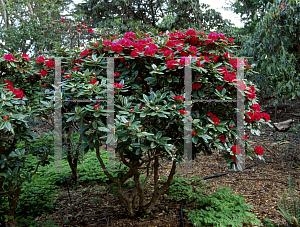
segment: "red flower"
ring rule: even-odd
[[[190,46],[188,49],[191,53],[192,54],[197,54],[197,48],[194,46]]]
[[[97,79],[95,78],[90,82],[88,83],[94,85],[97,81]],[[92,77],[89,78],[92,79]]]
[[[191,63],[191,59],[186,57],[182,57],[184,58],[180,58],[179,64],[182,65],[187,65]]]
[[[219,57],[220,56],[218,56],[214,54],[210,54],[209,56],[213,56],[212,60],[215,62],[216,62]]]
[[[250,106],[252,110],[260,112],[261,110],[261,108],[259,104],[252,104],[254,105]]]
[[[98,110],[97,109],[101,106],[99,105],[94,105],[94,109]]]
[[[191,29],[187,30],[188,31],[184,34],[187,36],[196,36],[197,34],[195,30],[192,30]]]
[[[234,145],[233,147],[232,145],[231,152],[232,150],[235,155],[240,155],[241,153],[241,147],[237,145]]]
[[[87,31],[90,33],[94,32],[92,28],[89,28]]]
[[[6,91],[11,91],[13,92],[14,90],[13,86],[7,86],[3,88],[6,88]],[[7,90],[7,89],[8,89],[9,90]]]
[[[74,71],[79,71],[83,68],[79,67],[75,67],[71,70]]]
[[[193,135],[194,135],[196,131],[194,130],[190,133]]]
[[[248,140],[247,136],[244,136],[244,140]]]
[[[123,39],[122,40],[117,43],[119,43],[124,47],[126,47],[133,46],[134,42],[129,39],[125,38]]]
[[[192,90],[199,89],[201,88],[201,84],[197,83],[192,85]]]
[[[242,81],[237,81],[236,84],[237,82],[237,86],[239,90],[241,90],[245,91],[246,89],[246,84]]]
[[[255,153],[259,155],[263,155],[264,152],[262,147],[256,146],[254,149]]]
[[[51,60],[48,60],[45,64],[45,66],[49,68],[53,68],[55,66],[55,62]]]
[[[107,46],[111,46],[112,44],[112,42],[107,40],[107,39],[103,41],[103,45]]]
[[[183,102],[184,101],[184,97],[180,96],[174,96],[175,101],[176,100],[180,100],[180,98]]]
[[[66,79],[70,79],[71,77],[71,75],[66,75],[65,77]]]
[[[267,121],[271,120],[270,119],[270,115],[266,113],[262,113],[261,116]]]
[[[232,57],[230,53],[227,52],[223,54],[223,57],[228,58],[230,60],[232,60]]]
[[[116,77],[120,76],[120,73],[114,73],[114,77]]]
[[[223,79],[229,82],[232,82],[235,78],[236,80],[236,75],[233,71],[232,73],[228,73],[227,75],[223,76]]]
[[[226,67],[221,67],[217,70],[220,71],[221,74],[227,75],[228,73],[228,71]]]
[[[114,82],[114,87],[121,88],[124,86],[123,84],[115,83]]]
[[[15,61],[15,57],[11,54],[6,54],[2,57],[6,60],[9,61]]]
[[[12,86],[14,84],[10,81],[3,81],[3,84],[7,84]]]
[[[177,66],[178,62],[173,59],[169,60],[168,59],[166,66],[167,64],[167,68],[170,69],[175,69]]]
[[[174,57],[174,54],[172,50],[165,50],[163,55],[165,56],[163,57],[169,57],[171,54],[171,57]]]
[[[186,114],[187,112],[188,111],[182,110],[177,110],[182,114]]]
[[[61,18],[62,21],[65,21],[65,18]]]
[[[45,84],[41,86],[46,86],[46,84]]]
[[[135,43],[133,44],[134,48],[135,48],[141,52],[142,51],[144,51],[144,45],[140,43]]]
[[[134,33],[132,32],[127,32],[124,36],[124,38],[128,38],[129,39],[130,38],[134,40],[136,37]]]
[[[48,76],[48,74],[47,70],[42,70],[36,75],[39,75],[41,78],[41,76],[45,77],[47,74]]]
[[[211,119],[214,123],[216,126],[220,123],[220,120],[218,118],[212,117]]]
[[[235,126],[231,125],[229,127],[230,129],[234,129],[232,128]]]
[[[224,87],[220,87],[218,86],[217,85],[216,90],[221,91],[222,91]]]
[[[235,39],[232,38],[227,38],[229,42],[231,42]]]
[[[248,116],[247,115],[245,119],[247,122],[253,122],[254,119],[254,117],[253,115],[252,112],[247,112],[246,114],[248,115]],[[248,116],[250,116],[248,117]],[[249,118],[250,117],[250,118]]]
[[[3,119],[6,120],[8,119],[8,116],[3,116]]]
[[[97,47],[98,46],[98,42],[97,42],[92,46]]]
[[[175,47],[176,46],[176,42],[174,41],[168,41],[166,44],[167,47]]]
[[[82,26],[86,27],[87,26],[84,22],[82,25]]]
[[[197,61],[196,64],[198,67],[205,67],[203,66],[205,65],[200,63],[204,60],[201,59]]]
[[[79,27],[77,27],[77,30],[80,31],[82,29]]]
[[[14,93],[16,98],[24,99],[23,98],[24,93],[19,89],[16,89],[12,92]]]
[[[152,48],[148,47],[148,49],[147,47],[144,53],[144,55],[148,55],[151,56],[155,55],[155,50]]]
[[[21,58],[25,58],[25,59],[28,63],[30,60],[30,59],[29,55],[28,55],[24,53],[21,55]]]
[[[128,69],[130,69],[130,65],[129,65],[125,67]]]
[[[218,135],[218,137],[217,138],[221,140],[221,142],[225,143],[226,141],[226,139],[224,135]]]
[[[254,120],[259,121],[261,118],[261,113],[259,112],[254,112]]]
[[[39,56],[36,61],[38,63],[42,63],[46,60],[43,56]]]
[[[231,158],[235,164],[236,162],[236,156],[234,155],[235,156],[230,156],[230,160]]]
[[[132,58],[137,57],[140,55],[138,54],[140,54],[138,49],[136,49],[131,52],[131,57],[134,57]]]
[[[189,40],[190,44],[194,46],[198,44],[198,42],[199,38],[197,37],[191,37]],[[201,44],[201,43],[200,42],[200,44]]]
[[[85,50],[81,52],[80,56],[82,57],[86,56],[89,52],[86,48]]]
[[[250,99],[252,100],[255,99],[255,95],[256,96],[254,92],[250,92],[250,94],[247,93],[246,96]]]
[[[114,43],[111,45],[111,50],[116,52],[117,53],[121,53],[123,51],[123,47],[121,45]]]
[[[143,103],[140,107],[141,110],[143,107],[146,107],[145,103],[144,105]]]
[[[210,112],[205,115],[209,117],[213,116],[214,115]]]

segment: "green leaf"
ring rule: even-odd
[[[157,146],[154,142],[151,142],[150,148],[153,149]]]
[[[149,102],[149,101],[148,97],[144,94],[143,93],[143,97],[145,101]]]
[[[94,129],[97,129],[97,122],[95,120],[92,125]]]
[[[94,111],[93,116],[97,118],[98,117],[100,116],[100,112],[95,112]]]

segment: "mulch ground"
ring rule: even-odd
[[[263,218],[268,218],[278,224],[285,224],[286,222],[279,212],[278,204],[284,190],[288,190],[287,180],[289,173],[296,184],[296,189],[299,196],[300,184],[299,177],[300,169],[295,164],[300,165],[300,140],[296,133],[291,131],[283,132],[277,132],[265,125],[260,136],[248,136],[253,146],[262,146],[265,152],[264,158],[273,160],[252,167],[243,171],[205,180],[213,185],[208,189],[214,193],[218,188],[217,185],[228,187],[235,193],[244,197],[247,204],[251,204],[255,209],[250,212],[263,222]],[[167,192],[157,204],[156,208],[152,211],[150,215],[144,218],[128,218],[125,209],[119,205],[119,200],[104,190],[100,191],[99,188],[107,185],[98,183],[93,185],[93,188],[83,191],[90,184],[81,184],[77,190],[70,190],[71,204],[68,199],[68,193],[66,188],[60,190],[60,194],[57,195],[57,204],[54,213],[35,218],[37,222],[44,222],[51,219],[57,226],[110,226],[115,227],[120,226],[150,226],[165,227],[180,226],[180,207],[181,203],[171,201],[166,199]],[[217,153],[213,153],[210,157],[202,154],[198,154],[193,167],[199,170],[192,172],[186,172],[182,175],[175,175],[189,179],[192,176],[205,177],[230,172],[221,154]],[[300,124],[300,101],[292,102],[277,107],[277,123],[289,119],[294,119],[293,127]],[[270,114],[272,122],[274,123],[275,113],[274,107],[266,102],[261,112],[266,112]],[[159,175],[164,176],[168,176],[171,165],[163,163],[159,170]],[[261,162],[258,158],[254,157],[252,161],[247,157],[245,161],[245,166],[249,166],[256,163]],[[186,227],[194,225],[188,219],[187,215],[184,211],[184,222]],[[193,203],[184,205],[184,209],[193,210]],[[184,164],[177,166],[178,171],[183,170]],[[285,158],[277,159],[288,152],[289,152]],[[163,212],[167,206],[169,211]]]

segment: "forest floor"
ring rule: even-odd
[[[300,184],[299,177],[300,169],[295,164],[300,165],[300,131],[297,133],[293,131],[281,132],[276,131],[268,126],[263,126],[261,136],[257,136],[247,135],[253,146],[261,146],[264,150],[264,160],[273,159],[244,170],[243,172],[237,172],[206,180],[204,181],[213,185],[209,190],[214,192],[218,189],[217,185],[228,187],[236,194],[241,195],[245,198],[245,203],[252,205],[255,209],[250,211],[263,223],[264,218],[268,218],[278,224],[285,224],[286,222],[279,212],[278,204],[284,190],[288,190],[287,180],[289,173],[296,184],[296,189],[298,196],[300,191]],[[57,226],[95,226],[99,227],[110,226],[114,227],[129,226],[144,227],[149,226],[166,227],[181,226],[180,211],[180,207],[181,203],[171,201],[162,196],[155,209],[145,218],[128,218],[125,209],[119,205],[119,199],[111,194],[106,193],[106,190],[98,189],[108,186],[102,183],[93,184],[92,188],[87,187],[92,183],[80,185],[78,189],[70,191],[71,203],[69,203],[67,188],[62,188],[57,196],[57,205],[54,213],[35,218],[37,222],[44,222],[51,219]],[[184,172],[184,174],[176,174],[175,177],[184,177],[188,179],[192,176],[203,177],[225,173],[232,171],[227,166],[221,154],[214,153],[210,156],[206,156],[202,154],[197,154],[193,167],[199,170],[192,172]],[[292,127],[297,127],[300,123],[300,101],[279,105],[277,108],[276,122],[280,122],[290,119],[294,119]],[[275,115],[275,108],[269,103],[265,102],[262,106],[262,112],[266,112],[270,114],[272,123],[274,123]],[[159,175],[167,177],[170,171],[171,164],[163,163],[159,170]],[[261,161],[253,155],[253,161],[246,157],[245,164],[246,167]],[[183,212],[185,227],[194,226],[188,219],[187,213]],[[184,205],[184,209],[193,210],[193,203],[188,203]],[[184,164],[177,166],[176,170],[183,170]],[[287,157],[277,159],[287,153]],[[169,211],[165,212],[166,206]],[[85,193],[82,189],[86,189]]]

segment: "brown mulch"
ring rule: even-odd
[[[284,190],[288,190],[287,179],[290,172],[293,180],[297,182],[296,187],[298,195],[300,191],[300,184],[299,177],[300,169],[295,166],[295,163],[300,165],[300,139],[296,140],[297,136],[295,132],[275,132],[267,126],[264,126],[261,137],[255,136],[247,136],[254,145],[263,147],[265,152],[264,159],[274,159],[252,167],[243,171],[205,180],[205,181],[214,185],[208,189],[213,193],[218,189],[217,185],[228,187],[235,193],[243,196],[246,203],[252,205],[255,209],[250,211],[263,223],[263,218],[268,218],[278,224],[285,224],[286,222],[279,212],[278,203]],[[66,188],[60,190],[60,192],[57,196],[57,204],[54,213],[35,218],[37,222],[44,222],[51,219],[57,226],[110,226],[114,227],[121,226],[149,226],[165,227],[180,226],[181,221],[179,216],[181,203],[172,201],[166,199],[166,195],[164,195],[150,215],[144,218],[128,218],[125,209],[119,205],[118,197],[114,198],[112,194],[107,194],[105,190],[99,190],[100,187],[105,187],[105,184],[98,183],[93,185],[92,189],[82,190],[87,188],[88,184],[80,185],[77,190],[70,191],[71,203],[68,200],[68,193]],[[188,179],[192,176],[205,177],[218,174],[230,172],[221,154],[214,152],[212,156],[197,155],[193,167],[199,170],[190,173],[187,172],[181,175],[177,174],[175,176],[184,177]],[[277,122],[290,119],[294,119],[293,127],[300,124],[300,101],[278,106],[277,111]],[[163,163],[159,173],[160,176],[168,176],[171,164]],[[274,121],[274,107],[266,103],[263,107],[263,112],[268,112],[271,116],[271,120]],[[246,157],[245,167],[261,161],[253,155],[253,161]],[[187,213],[184,212],[184,220],[185,226],[193,226],[188,219]],[[184,205],[184,209],[193,210],[193,203]],[[288,151],[289,152],[286,158],[277,159]],[[184,164],[177,166],[178,171],[183,170]]]

